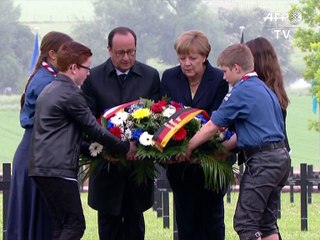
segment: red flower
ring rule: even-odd
[[[156,103],[163,107],[165,107],[167,105],[167,101],[163,99],[164,100],[160,100]]]
[[[210,118],[209,114],[205,111],[203,111],[202,114],[204,118],[208,121],[210,120]]]
[[[113,127],[109,129],[110,133],[117,137],[117,138],[121,139],[121,129],[119,127],[115,126],[116,127]]]
[[[185,128],[182,128],[178,130],[173,136],[173,140],[177,141],[181,141],[185,139],[187,134],[187,132]]]
[[[168,103],[164,100],[162,100],[158,101],[158,102],[151,105],[150,108],[152,112],[157,113],[161,113],[163,110],[163,106],[164,108],[167,104]]]
[[[150,107],[151,111],[154,113],[161,113],[163,110],[162,106],[156,103],[154,105],[153,103]]]
[[[97,121],[102,127],[102,121],[103,115],[101,115],[98,119],[97,117]]]
[[[226,127],[219,127],[218,131],[220,132],[224,132],[226,129]]]
[[[183,107],[180,103],[172,101],[169,103],[176,108],[176,111],[178,111],[182,109]]]

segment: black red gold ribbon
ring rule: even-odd
[[[203,110],[194,108],[185,108],[187,109],[182,109],[173,114],[158,130],[154,135],[153,138],[155,145],[158,149],[162,150],[166,145],[174,134],[182,127],[186,124],[196,116],[202,112],[203,112]]]

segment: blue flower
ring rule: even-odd
[[[142,104],[134,104],[132,105],[127,108],[126,107],[126,111],[129,113],[132,113],[137,110],[141,108],[144,108],[144,105]]]
[[[227,131],[225,136],[226,140],[229,140],[235,133],[232,131]]]
[[[110,121],[112,120],[108,120],[107,125],[107,129],[110,129],[114,127],[114,124]]]
[[[131,135],[133,140],[134,140],[138,141],[140,137],[143,132],[143,130],[141,129],[133,129],[131,133],[133,135]]]
[[[201,125],[204,125],[207,121],[203,115],[201,114],[197,115],[196,118],[197,118],[201,121]]]

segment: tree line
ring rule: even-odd
[[[203,31],[208,37],[212,46],[212,50],[209,59],[213,65],[216,65],[216,57],[221,50],[229,45],[240,41],[240,27],[244,26],[245,41],[261,36],[268,38],[273,44],[276,49],[287,83],[297,78],[299,73],[296,67],[291,65],[289,59],[292,52],[290,48],[292,40],[289,36],[289,32],[273,32],[277,29],[285,29],[289,21],[273,21],[267,9],[257,8],[244,10],[219,8],[215,9],[210,8],[207,1],[181,0],[155,0],[151,1],[145,0],[125,0],[121,1],[111,0],[107,1],[93,0],[94,12],[94,21],[80,21],[72,26],[71,36],[90,47],[95,55],[93,65],[101,64],[107,57],[107,44],[106,37],[110,30],[116,26],[128,26],[136,32],[138,40],[137,47],[137,58],[144,63],[151,59],[160,66],[171,66],[177,64],[177,58],[173,46],[175,40],[178,35],[187,30],[196,29]],[[29,27],[18,21],[22,11],[13,5],[13,0],[1,0],[0,9],[6,9],[0,17],[0,41],[1,47],[0,70],[2,77],[0,84],[0,94],[7,87],[11,87],[14,93],[18,93],[22,91],[27,75],[33,48],[34,35]]]

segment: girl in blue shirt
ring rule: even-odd
[[[43,240],[52,238],[52,220],[47,208],[34,182],[28,175],[28,162],[30,143],[32,133],[35,110],[35,105],[37,98],[44,87],[54,79],[58,71],[56,67],[56,55],[59,48],[63,43],[73,40],[68,35],[58,32],[49,32],[42,39],[40,47],[40,54],[34,71],[29,78],[25,88],[25,92],[22,94],[21,99],[20,124],[25,130],[23,137],[14,155],[8,212],[6,238],[8,240],[15,240],[19,239],[30,240]]]

